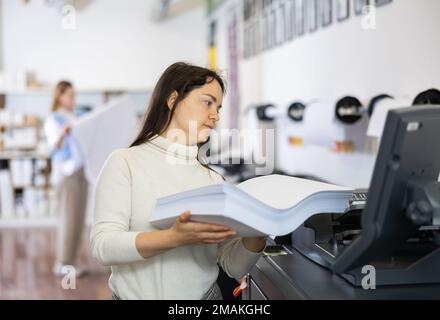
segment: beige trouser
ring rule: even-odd
[[[78,252],[80,247],[83,227],[84,227],[85,214],[86,210],[88,185],[82,168],[71,176],[63,177],[57,186],[57,206],[60,217],[58,232],[56,261],[66,265],[75,265]]]

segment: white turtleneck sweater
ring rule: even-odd
[[[161,136],[156,136],[153,140],[138,146],[113,152],[107,160],[99,176],[95,195],[94,222],[91,233],[91,241],[93,256],[102,265],[111,266],[110,288],[120,299],[200,299],[216,280],[218,275],[218,263],[231,277],[239,279],[245,275],[256,262],[261,254],[246,250],[240,238],[234,238],[221,244],[197,245],[182,246],[146,259],[139,254],[135,245],[135,239],[138,233],[158,230],[149,223],[149,218],[155,207],[156,200],[161,197],[212,184],[223,183],[221,176],[203,167],[196,159],[198,150],[197,146],[187,146],[175,143]]]

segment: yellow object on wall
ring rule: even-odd
[[[209,69],[213,70],[217,70],[217,51],[215,47],[210,47],[209,50],[209,58],[208,65]]]

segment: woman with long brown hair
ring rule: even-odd
[[[56,260],[53,269],[54,274],[61,276],[72,270],[71,267],[75,268],[76,276],[81,276],[85,270],[77,266],[77,256],[80,245],[85,216],[87,197],[87,191],[88,185],[84,174],[83,163],[80,150],[70,134],[71,124],[76,118],[74,111],[75,103],[75,93],[73,85],[67,81],[60,81],[56,86],[50,115],[48,117],[45,122],[44,128],[47,141],[51,150],[52,170],[52,182],[56,188],[56,200],[57,210],[60,217],[58,229]]]
[[[164,72],[154,89],[141,131],[130,148],[117,150],[107,160],[98,179],[95,202],[95,218],[91,234],[92,254],[102,265],[111,266],[112,272],[109,283],[114,299],[221,299],[222,295],[216,281],[220,265],[228,275],[236,279],[243,277],[256,262],[265,246],[265,238],[238,238],[228,226],[190,222],[191,212],[183,212],[176,220],[173,226],[166,230],[157,230],[148,222],[158,198],[195,188],[223,182],[222,177],[198,159],[199,146],[208,139],[210,132],[218,121],[224,93],[224,83],[215,71],[183,63],[175,63]]]

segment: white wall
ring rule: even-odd
[[[251,103],[272,102],[284,107],[294,99],[308,100],[313,99],[333,100],[347,94],[355,95],[367,102],[374,95],[385,92],[398,96],[408,96],[412,98],[421,91],[433,87],[440,87],[440,42],[437,37],[440,30],[440,20],[438,16],[440,9],[440,0],[396,0],[391,4],[377,9],[377,29],[373,31],[361,29],[361,17],[352,15],[349,20],[339,23],[334,20],[331,26],[288,43],[248,60],[242,60],[240,64],[241,106],[242,110]],[[237,4],[237,0],[230,0],[215,15],[222,21],[227,21],[227,8]],[[226,67],[224,58],[219,57],[220,67]],[[219,48],[225,48],[225,44],[220,43]],[[220,28],[227,28],[225,23]]]
[[[47,7],[42,0],[33,0],[26,6],[20,1],[2,0],[4,64],[6,72],[13,77],[24,70],[35,71],[40,79],[52,85],[61,78],[69,78],[80,88],[146,88],[151,89],[163,70],[171,63],[181,60],[203,65],[207,63],[207,26],[205,8],[200,8],[162,23],[154,23],[151,19],[152,0],[94,0],[83,10],[77,13],[77,30],[66,30],[61,27],[62,15],[53,8]]]

